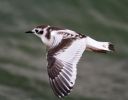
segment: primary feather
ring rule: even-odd
[[[49,78],[50,83],[52,88],[55,95],[60,98],[68,95],[71,91],[75,83],[77,72],[77,65],[84,51],[87,50],[97,52],[102,52],[104,53],[110,51],[114,51],[114,47],[111,43],[107,42],[100,42],[93,39],[88,36],[86,36],[71,30],[61,28],[49,26],[50,25],[41,25],[43,26],[38,26],[31,31],[27,31],[26,33],[33,33],[39,37],[40,37],[42,41],[48,48],[48,52],[47,56],[48,66],[47,66]]]

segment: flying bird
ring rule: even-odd
[[[112,43],[108,42],[103,42],[97,41],[88,36],[76,32],[72,30],[56,27],[48,25],[41,25],[36,27],[31,30],[26,32],[27,33],[32,33],[39,37],[46,46],[48,48],[47,59],[48,63],[47,67],[50,84],[52,88],[54,93],[57,97],[61,98],[68,95],[71,91],[75,83],[77,72],[77,65],[82,55],[85,50],[97,52],[101,53],[105,53],[110,51],[114,51],[114,46]]]

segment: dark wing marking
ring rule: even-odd
[[[72,84],[71,81],[70,77],[72,76],[72,70],[71,72],[69,71],[65,71],[65,67],[64,69],[65,65],[64,66],[63,62],[60,61],[54,58],[49,58],[52,60],[53,60],[55,59],[54,64],[48,65],[48,73],[50,81],[51,86],[56,96],[60,98],[60,97],[64,97],[64,96],[68,95],[73,87],[71,84]],[[66,66],[69,67],[71,66]],[[67,68],[66,70],[68,70]]]
[[[67,38],[69,39],[62,39],[60,43],[52,48],[50,50],[49,48],[48,55],[49,56],[53,56],[53,55],[61,50],[62,51],[68,47],[70,44],[71,46],[71,43],[76,39],[71,39]],[[55,41],[56,41],[56,40],[55,39]]]
[[[78,40],[74,39],[76,40],[72,39],[74,40],[68,39],[64,39],[59,45],[54,48],[50,49],[49,49],[47,57],[48,63],[48,72],[50,83],[55,95],[60,98],[65,96],[69,94],[71,91],[75,83],[76,75],[77,71],[76,73],[76,66],[85,49],[85,40],[79,39]]]
[[[87,37],[86,36],[79,33],[77,33],[73,31],[69,30],[66,32],[66,30],[63,31],[62,29],[59,33],[58,31],[58,34],[62,34],[64,39],[71,38],[78,39],[83,38]],[[67,32],[70,31],[72,32]]]

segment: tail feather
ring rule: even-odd
[[[108,48],[110,49],[108,50],[115,51],[114,45],[111,43],[110,43]]]
[[[89,37],[86,37],[87,42],[86,40],[87,44],[86,50],[96,52],[102,53],[106,53],[110,51],[115,51],[114,46],[112,43],[108,42],[100,42],[93,39]]]

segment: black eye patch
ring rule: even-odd
[[[38,30],[35,30],[36,33],[38,33]]]
[[[42,30],[37,33],[39,34],[43,34],[43,31]]]

